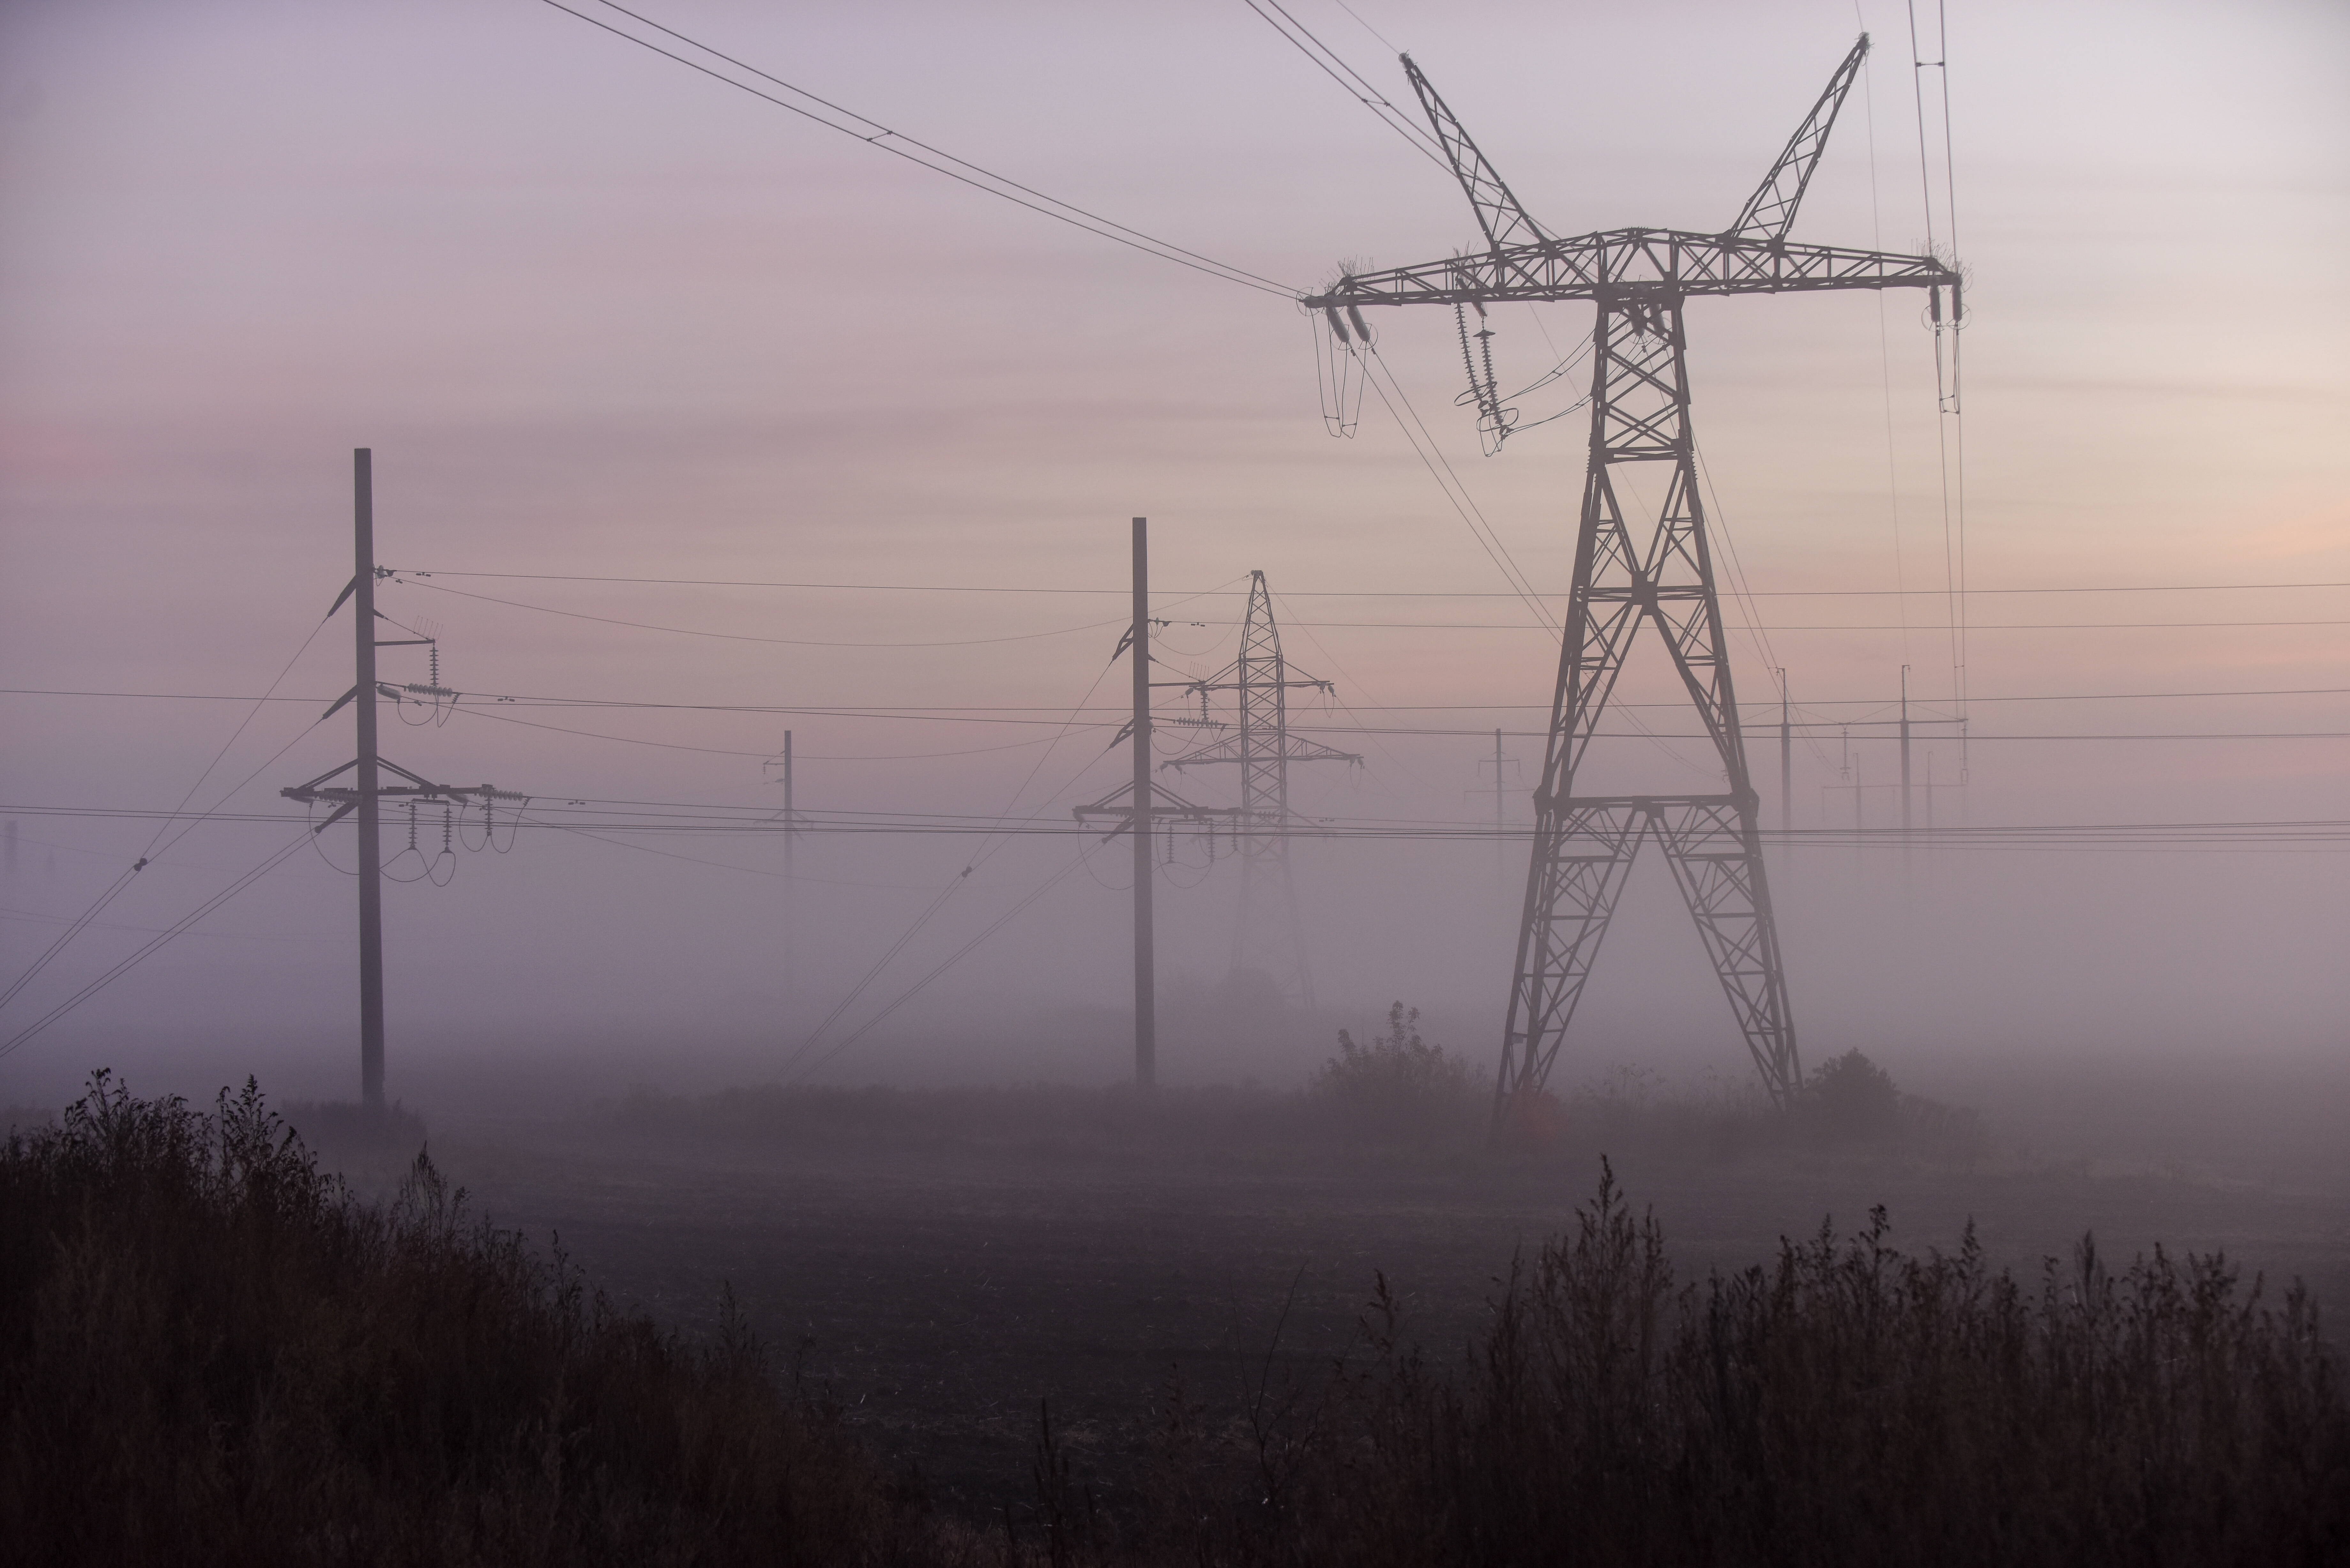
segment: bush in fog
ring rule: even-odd
[[[101,1074],[58,1125],[12,1137],[0,1150],[0,1533],[14,1561],[63,1563],[852,1563],[900,1560],[910,1512],[828,1407],[780,1388],[730,1303],[715,1344],[696,1346],[588,1293],[576,1275],[464,1214],[463,1203],[421,1155],[390,1207],[359,1203],[248,1088],[204,1115],[177,1100],[139,1101]]]
[[[1888,1073],[1856,1048],[1824,1063],[1806,1078],[1793,1117],[1797,1127],[1829,1144],[1863,1145],[1942,1160],[1970,1162],[1983,1155],[1989,1140],[1975,1112],[1902,1092]]]
[[[1822,1130],[1835,1137],[1857,1138],[1878,1137],[1892,1131],[1898,1121],[1902,1096],[1890,1075],[1857,1049],[1851,1049],[1817,1067],[1804,1083],[1802,1106]]]
[[[1970,1231],[1956,1255],[1908,1256],[1888,1245],[1882,1209],[1857,1236],[1784,1242],[1773,1264],[1679,1286],[1659,1228],[1630,1209],[1607,1176],[1573,1230],[1510,1273],[1485,1330],[1458,1364],[1433,1364],[1400,1341],[1384,1280],[1374,1303],[1368,1362],[1315,1389],[1257,1397],[1244,1431],[1172,1443],[1169,1561],[1367,1568],[1569,1563],[1857,1564],[2319,1564],[2350,1561],[2350,1428],[2338,1361],[2320,1338],[2317,1311],[2297,1284],[2276,1307],[2220,1257],[2154,1255],[2115,1272],[2085,1239],[2068,1268],[2051,1262],[2036,1282],[1990,1270]]]
[[[1722,1076],[1695,1086],[1671,1087],[1654,1071],[1621,1065],[1569,1091],[1556,1113],[1564,1151],[1684,1158],[1694,1153],[1722,1159],[1827,1150],[1869,1158],[1965,1165],[1982,1158],[1991,1142],[1977,1113],[1901,1091],[1886,1071],[1856,1049],[1830,1060],[1810,1074],[1792,1104],[1780,1106],[1753,1075]]]
[[[1394,1133],[1428,1130],[1458,1123],[1472,1103],[1469,1065],[1462,1058],[1425,1043],[1418,1030],[1419,1012],[1397,1002],[1389,1008],[1387,1033],[1358,1044],[1348,1030],[1338,1031],[1339,1054],[1325,1062],[1312,1079],[1311,1094],[1340,1110],[1351,1123],[1373,1130]]]

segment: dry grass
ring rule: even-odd
[[[1319,1385],[1261,1393],[1243,1430],[1202,1434],[1170,1417],[1168,1466],[1184,1526],[1168,1558],[1225,1564],[2322,1564],[2350,1561],[2350,1428],[2338,1363],[2320,1340],[2316,1309],[2297,1286],[2273,1307],[2219,1257],[2146,1257],[2116,1272],[2085,1240],[2071,1263],[2030,1282],[1988,1270],[1970,1233],[1957,1255],[1908,1256],[1887,1245],[1882,1210],[1861,1235],[1785,1243],[1773,1265],[1679,1286],[1659,1227],[1636,1218],[1607,1177],[1576,1228],[1512,1274],[1483,1334],[1458,1366],[1438,1366],[1396,1340],[1382,1282],[1365,1362]]]
[[[2219,1258],[2155,1254],[2116,1271],[2085,1241],[2069,1264],[2025,1280],[1991,1270],[1970,1237],[1954,1256],[1894,1250],[1881,1211],[1861,1234],[1785,1243],[1770,1265],[1684,1283],[1654,1221],[1636,1216],[1608,1177],[1571,1231],[1513,1272],[1463,1354],[1432,1358],[1402,1340],[1382,1281],[1355,1356],[1313,1376],[1271,1345],[1238,1406],[1212,1415],[1170,1381],[1144,1501],[1109,1516],[1047,1418],[1026,1475],[1008,1474],[991,1521],[943,1521],[765,1356],[730,1307],[712,1342],[693,1345],[605,1303],[566,1266],[475,1220],[423,1158],[390,1206],[358,1202],[247,1089],[203,1114],[175,1101],[140,1102],[102,1076],[59,1123],[13,1137],[0,1152],[0,1535],[17,1560],[68,1563],[903,1563],[1295,1565],[1726,1564],[2314,1564],[2350,1561],[2350,1410],[2313,1304],[2296,1286],[2276,1303]],[[972,1105],[794,1096],[637,1107],[655,1119],[741,1112],[747,1130],[861,1109],[888,1126]],[[1085,1106],[1013,1097],[1049,1121]],[[1234,1107],[1200,1101],[1203,1127]]]
[[[822,1405],[779,1388],[759,1348],[730,1312],[716,1343],[692,1346],[591,1294],[566,1267],[475,1221],[424,1158],[388,1209],[359,1204],[268,1112],[253,1086],[204,1115],[176,1101],[138,1101],[102,1075],[57,1126],[11,1138],[0,1155],[0,1534],[16,1562],[138,1563],[879,1563],[930,1556],[918,1516]]]

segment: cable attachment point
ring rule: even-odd
[[[1455,401],[1457,406],[1473,405],[1477,410],[1481,445],[1485,456],[1496,455],[1517,422],[1517,410],[1501,404],[1491,349],[1492,333],[1482,302],[1471,300],[1481,324],[1474,335],[1467,327],[1467,311],[1461,304],[1455,304],[1456,321],[1469,387]]]

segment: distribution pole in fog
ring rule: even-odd
[[[1900,823],[1902,833],[1903,866],[1905,876],[1909,872],[1912,861],[1912,777],[1911,727],[1908,686],[1910,667],[1905,663],[1901,668],[1899,735],[1900,797]]]
[[[1792,829],[1792,729],[1787,672],[1783,666],[1775,670],[1782,687],[1782,716],[1780,732],[1782,805],[1782,829],[1783,834]]]
[[[414,805],[427,802],[445,803],[443,810],[482,804],[486,835],[493,801],[525,799],[490,785],[453,786],[437,784],[380,755],[377,701],[380,693],[400,699],[400,691],[378,684],[377,649],[382,647],[431,646],[432,638],[378,639],[374,588],[380,574],[373,556],[371,450],[363,448],[354,452],[354,576],[328,613],[329,618],[349,601],[355,617],[355,685],[323,713],[318,723],[355,702],[357,738],[355,759],[300,784],[280,789],[280,796],[333,810],[310,830],[317,836],[348,816],[355,819],[358,845],[361,1098],[367,1111],[380,1114],[384,1104],[385,1040],[380,806],[386,795],[406,799],[411,805],[411,850],[415,849]],[[405,691],[445,696],[436,681],[429,686],[406,686]],[[386,789],[380,780],[387,771],[400,781]],[[333,782],[348,773],[353,775],[348,786]]]
[[[1139,1089],[1149,1090],[1155,1085],[1155,1020],[1152,835],[1155,820],[1186,824],[1211,831],[1217,818],[1232,818],[1236,835],[1246,812],[1196,806],[1152,781],[1151,659],[1149,649],[1147,518],[1132,518],[1132,618],[1120,651],[1130,650],[1132,659],[1131,778],[1128,784],[1098,801],[1075,807],[1072,815],[1081,824],[1107,819],[1118,824],[1104,838],[1132,833],[1135,1040],[1135,1082]],[[1199,683],[1186,680],[1167,683],[1191,689]]]
[[[1506,865],[1507,847],[1503,832],[1504,823],[1504,792],[1503,776],[1504,763],[1503,731],[1497,727],[1494,732],[1494,788],[1496,840]]]
[[[783,859],[784,896],[784,995],[785,1007],[796,1007],[796,950],[798,931],[795,852],[797,829],[794,791],[793,732],[787,729],[784,737],[783,758],[784,825]]]
[[[1901,808],[1901,827],[1906,837],[1912,826],[1911,722],[1908,692],[1908,664],[1901,666],[1899,735]]]
[[[363,1106],[370,1112],[381,1112],[384,1095],[385,1036],[375,595],[376,574],[372,535],[371,448],[354,452],[354,600],[357,741],[356,770],[361,1033],[361,1091]]]
[[[1147,518],[1132,518],[1132,615],[1130,630],[1132,666],[1132,813],[1134,900],[1135,1071],[1137,1088],[1148,1090],[1155,1085],[1155,976],[1154,972],[1151,841],[1151,776],[1150,668],[1149,628]]]

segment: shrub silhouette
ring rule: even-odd
[[[1381,1279],[1367,1326],[1369,1356],[1289,1413],[1281,1429],[1179,1456],[1197,1476],[1222,1460],[1229,1506],[1211,1514],[1194,1504],[1171,1545],[1197,1562],[1389,1568],[1571,1563],[1866,1565],[2323,1564],[2350,1560],[2350,1428],[2336,1360],[2319,1337],[2316,1310],[2297,1284],[2274,1309],[2220,1258],[2155,1254],[2116,1272],[2085,1239],[2067,1269],[2051,1262],[2036,1285],[1989,1269],[1970,1230],[1956,1255],[1908,1256],[1890,1246],[1881,1208],[1858,1235],[1784,1242],[1774,1264],[1678,1287],[1660,1228],[1632,1211],[1604,1167],[1601,1186],[1571,1231],[1510,1272],[1486,1327],[1455,1366],[1434,1365],[1398,1336],[1396,1301]]]
[[[1824,1063],[1810,1075],[1804,1086],[1804,1104],[1825,1133],[1840,1139],[1881,1137],[1894,1130],[1900,1117],[1902,1096],[1889,1075],[1856,1048]]]
[[[1387,1033],[1359,1044],[1347,1029],[1338,1031],[1339,1054],[1325,1062],[1312,1080],[1311,1094],[1335,1107],[1357,1129],[1393,1134],[1433,1131],[1458,1123],[1470,1103],[1469,1066],[1462,1058],[1424,1042],[1418,1029],[1419,1012],[1397,1002],[1389,1009]]]
[[[1654,1218],[1636,1215],[1608,1170],[1569,1231],[1511,1270],[1467,1354],[1431,1360],[1402,1337],[1397,1297],[1378,1280],[1361,1354],[1324,1376],[1254,1366],[1239,1417],[1215,1422],[1170,1387],[1150,1506],[1109,1519],[1045,1421],[1031,1471],[1035,1504],[986,1535],[934,1517],[879,1469],[827,1405],[781,1386],[729,1299],[714,1343],[696,1346],[608,1305],[566,1266],[477,1221],[421,1156],[396,1203],[369,1207],[317,1168],[251,1086],[201,1114],[177,1100],[138,1101],[103,1074],[62,1121],[0,1145],[0,1534],[14,1562],[184,1564],[1200,1564],[1218,1568],[1478,1568],[1559,1563],[2051,1565],[2324,1564],[2350,1561],[2350,1410],[2314,1306],[2297,1284],[2276,1305],[2220,1257],[2152,1255],[2115,1270],[2089,1241],[2034,1279],[1991,1270],[1970,1231],[1955,1255],[1898,1251],[1882,1209],[1858,1234],[1785,1241],[1771,1264],[1682,1283]],[[1466,1075],[1397,1007],[1384,1039],[1343,1043],[1322,1092],[1418,1106],[1463,1091]]]
[[[103,1073],[57,1126],[11,1137],[0,1153],[0,1534],[16,1562],[139,1563],[881,1563],[903,1557],[912,1514],[827,1407],[780,1390],[729,1298],[716,1343],[695,1347],[590,1293],[568,1268],[474,1220],[422,1155],[389,1209],[362,1205],[286,1131],[252,1085],[203,1115],[176,1099],[140,1101]]]

